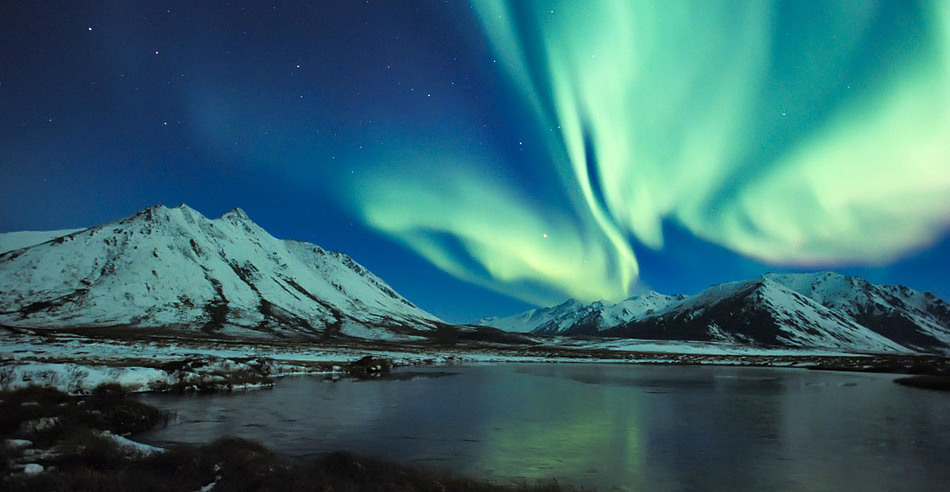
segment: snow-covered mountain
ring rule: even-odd
[[[27,247],[43,243],[59,237],[65,236],[82,230],[84,229],[62,229],[64,230],[44,231],[21,231],[4,233],[0,233],[0,254],[10,251]]]
[[[682,300],[686,296],[668,296],[651,291],[644,294],[630,298],[615,304],[604,301],[599,301],[589,304],[584,304],[574,299],[570,299],[561,304],[551,307],[534,309],[506,317],[492,317],[479,320],[476,324],[493,327],[514,332],[528,332],[545,335],[562,334],[594,334],[630,321],[643,318],[664,309],[673,303]]]
[[[651,293],[614,304],[599,302],[586,305],[573,301],[551,308],[533,310],[506,318],[481,320],[484,324],[505,329],[514,328],[539,334],[597,335],[644,339],[727,341],[773,346],[810,347],[881,352],[927,352],[950,353],[950,305],[928,293],[921,293],[905,287],[874,285],[862,279],[828,272],[809,274],[767,274],[750,280],[717,285],[691,296],[667,296]],[[618,308],[636,301],[641,309],[626,309],[626,316],[617,316]],[[641,301],[645,297],[652,302]]]
[[[317,336],[341,334],[366,338],[402,337],[431,329],[441,324],[437,318],[413,305],[373,274],[342,253],[328,251],[310,243],[275,239],[238,208],[212,220],[184,205],[173,208],[154,206],[123,220],[55,237],[41,243],[0,254],[0,325],[39,328],[114,327],[202,330],[206,332],[250,336]]]

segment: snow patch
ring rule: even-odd
[[[147,391],[160,384],[171,384],[169,374],[159,369],[143,367],[113,367],[102,365],[84,365],[73,363],[19,362],[0,367],[0,389],[6,391],[35,386],[53,387],[71,394],[85,394],[102,385],[116,383],[122,386],[125,390],[134,392]]]
[[[111,441],[117,445],[123,452],[129,455],[143,456],[149,456],[153,454],[165,452],[164,448],[153,446],[135,441],[122,436],[116,435],[108,431],[104,431],[97,434],[101,437]]]

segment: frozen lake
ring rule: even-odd
[[[215,395],[142,395],[141,401],[178,413],[176,422],[137,437],[152,444],[205,443],[221,436],[234,435],[259,441],[280,454],[303,458],[338,449],[485,478],[553,478],[575,485],[610,490],[941,490],[950,482],[950,394],[903,387],[892,382],[896,376],[761,368],[579,364],[504,364],[395,371],[396,378],[364,381],[285,377],[271,390]]]

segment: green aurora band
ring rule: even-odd
[[[568,202],[562,210],[527,200],[518,185],[500,178],[492,159],[452,149],[427,149],[424,153],[387,156],[378,167],[350,183],[360,212],[369,224],[391,235],[453,275],[536,304],[552,303],[569,296],[584,300],[626,298],[637,286],[639,271],[632,244],[663,249],[663,223],[672,223],[703,239],[764,263],[789,266],[882,265],[936,242],[950,226],[950,1],[915,5],[865,1],[790,2],[678,1],[530,1],[476,0],[472,4],[491,44],[531,113]]]

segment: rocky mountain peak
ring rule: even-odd
[[[184,204],[174,208],[155,205],[127,218],[71,234],[67,238],[34,245],[0,257],[0,324],[31,327],[86,326],[197,329],[256,336],[351,334],[369,338],[430,329],[439,320],[408,302],[384,282],[344,254],[329,254],[313,244],[275,239],[237,208],[212,221]]]
[[[874,285],[864,279],[829,272],[783,274],[769,273],[752,279],[714,285],[694,295],[667,296],[653,292],[646,292],[615,304],[601,302],[576,305],[569,301],[550,308],[541,308],[503,318],[484,320],[488,326],[543,334],[619,336],[629,338],[735,342],[797,347],[818,347],[831,349],[879,352],[921,352],[950,353],[950,305],[935,296],[902,286]]]

